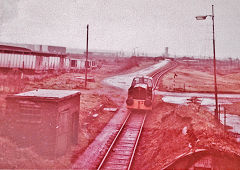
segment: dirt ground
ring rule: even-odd
[[[212,73],[207,70],[204,69],[204,67],[200,69],[193,66],[187,66],[181,65],[166,75],[162,80],[162,87],[164,90],[171,91],[175,91],[177,90],[189,92],[201,92],[210,93],[214,92],[214,78]],[[240,73],[231,73],[229,74],[221,75],[217,74],[217,82],[218,92],[221,93],[240,93],[240,83],[239,81],[240,77]]]
[[[181,65],[164,76],[160,84],[160,89],[164,91],[190,92],[214,93],[214,86],[213,67],[204,66],[200,66],[196,64],[191,65]],[[218,93],[221,94],[227,93],[230,94],[240,94],[240,67],[230,68],[223,66],[218,68],[217,73],[217,85]],[[231,114],[240,115],[240,110],[238,109],[240,106],[240,102],[236,102],[230,105],[226,104],[221,106],[226,107],[227,113]]]
[[[85,76],[83,73],[66,73],[47,77],[42,80],[28,81],[24,83],[24,91],[40,88],[67,89],[76,89],[81,91],[81,107],[79,137],[79,145],[75,146],[65,155],[54,160],[48,160],[43,158],[35,153],[32,148],[19,148],[15,143],[4,136],[1,128],[0,143],[0,169],[6,168],[11,169],[15,168],[22,169],[30,168],[41,169],[67,169],[71,168],[72,163],[76,160],[77,156],[82,153],[101,131],[101,130],[115,113],[103,111],[101,106],[108,107],[115,107],[120,108],[126,99],[125,93],[120,89],[100,83],[105,77],[132,72],[147,67],[155,62],[141,62],[134,66],[125,65],[123,61],[117,61],[107,63],[102,65],[101,69],[93,71],[88,75],[95,79],[95,82],[88,82],[87,89],[83,89],[84,83],[79,77]],[[159,100],[152,114],[148,115],[141,139],[136,154],[134,162],[134,169],[160,169],[179,155],[190,150],[189,144],[193,140],[189,136],[183,133],[183,128],[192,126],[193,132],[199,140],[193,148],[208,148],[225,151],[234,152],[240,155],[239,143],[236,142],[235,139],[225,133],[223,126],[216,122],[211,113],[205,108],[196,104],[191,103],[187,105],[179,105],[163,103],[158,95]],[[185,87],[187,91],[195,90],[208,91],[206,84],[211,85],[212,77],[209,72],[198,67],[190,67],[185,65],[179,67],[172,71],[163,78],[163,88],[170,91],[174,88],[172,85],[174,72],[178,74],[175,87],[181,88],[185,78]],[[4,98],[8,93],[0,92],[1,111],[1,117],[5,117],[3,113],[5,106]],[[198,80],[200,85],[195,88],[195,81],[191,81],[194,77]],[[228,72],[229,82],[233,76],[238,77],[238,72],[231,76]],[[233,86],[232,87],[235,91],[239,90]],[[233,83],[238,83],[234,79]],[[197,73],[199,77],[195,76]],[[204,85],[203,80],[206,81]]]
[[[159,101],[152,114],[148,115],[136,154],[133,169],[161,169],[167,165],[180,155],[188,152],[192,149],[211,149],[233,153],[240,155],[240,145],[231,135],[224,131],[224,127],[216,121],[213,115],[203,106],[194,103],[190,103],[187,105],[181,105],[165,103],[159,99]],[[195,65],[180,65],[180,66],[166,74],[162,79],[160,85],[161,90],[171,91],[208,92],[213,92],[213,77],[211,69],[197,66]],[[239,83],[239,73],[234,69],[235,73],[229,72],[225,72],[226,74],[218,76],[219,91],[227,93],[236,93],[240,92]],[[194,140],[192,136],[183,133],[185,127],[189,128],[192,127],[195,138]],[[233,111],[239,106],[238,102],[228,106]],[[223,167],[227,163],[223,161],[218,165]],[[190,149],[189,144],[192,144],[194,147]],[[232,169],[237,169],[240,167],[232,167]],[[175,73],[177,75],[174,80]]]
[[[228,136],[224,131],[224,127],[215,120],[213,115],[204,108],[192,103],[186,106],[184,105],[180,105],[164,103],[160,103],[154,110],[152,114],[148,115],[143,131],[139,145],[137,149],[136,155],[134,163],[133,169],[142,169],[146,170],[153,169],[161,169],[173,161],[177,157],[182,154],[190,151],[192,149],[188,146],[193,142],[191,136],[183,134],[184,127],[189,128],[192,124],[193,132],[198,140],[195,144],[194,149],[213,149],[221,151],[232,152],[236,153],[240,155],[239,143],[235,142],[237,141],[230,136]],[[221,163],[224,165],[224,162]]]
[[[87,82],[87,89],[84,88],[84,82],[81,77],[84,77],[84,73],[71,73],[44,75],[42,79],[39,79],[40,76],[36,77],[29,75],[24,75],[23,80],[19,80],[20,75],[15,75],[11,73],[2,73],[0,77],[2,80],[0,84],[0,100],[1,104],[0,117],[1,115],[0,124],[0,169],[27,169],[31,168],[38,169],[67,169],[71,168],[72,164],[76,159],[96,137],[101,131],[101,130],[112,117],[115,112],[105,111],[102,109],[105,107],[110,107],[119,108],[125,101],[126,96],[121,92],[123,91],[117,88],[113,88],[101,83],[104,78],[121,73],[122,74],[136,71],[147,67],[155,63],[154,61],[140,61],[136,62],[126,61],[130,59],[125,59],[118,61],[108,61],[102,64],[100,69],[92,70],[88,75],[88,77],[93,77],[95,81]],[[10,94],[32,90],[41,88],[42,89],[66,89],[70,90],[72,89],[81,91],[80,108],[80,120],[78,145],[73,147],[67,154],[54,160],[49,160],[40,156],[34,152],[34,148],[19,148],[15,142],[10,140],[4,132],[4,121],[8,116],[4,114],[6,105],[5,101],[5,97]],[[6,77],[10,76],[21,85],[21,88],[14,86],[14,81],[10,80],[6,83]]]

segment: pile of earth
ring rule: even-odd
[[[240,155],[239,143],[225,132],[223,126],[215,120],[214,116],[203,107],[199,105],[191,103],[187,105],[177,105],[173,104],[161,103],[155,109],[152,114],[149,114],[146,120],[140,142],[137,150],[133,169],[160,169],[167,165],[180,155],[188,152],[192,149],[213,149],[221,151],[232,152],[236,153]],[[190,129],[192,127],[194,135],[196,136],[196,140],[194,148],[190,148],[192,141],[191,136],[183,133],[184,128]]]

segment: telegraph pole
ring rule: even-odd
[[[88,62],[88,34],[89,26],[87,23],[87,34],[86,47],[86,55],[85,68],[85,90],[87,86],[87,76]]]
[[[214,64],[214,79],[215,95],[215,106],[216,104],[215,112],[215,116],[216,114],[218,119],[218,111],[219,113],[218,106],[218,101],[217,92],[218,94],[217,88],[217,84],[216,69],[216,62],[215,47],[215,34],[214,19],[214,5],[212,5],[212,20],[213,36],[213,51],[214,57],[213,55],[214,59],[214,62],[213,60]]]

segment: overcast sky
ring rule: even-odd
[[[169,47],[169,53],[173,55],[181,55],[212,56],[212,22],[211,18],[201,21],[194,20],[196,15],[211,15],[211,4],[215,5],[215,20],[216,52],[217,58],[240,57],[240,19],[239,0],[219,0],[215,1],[211,0],[147,0],[0,0],[0,41],[18,43],[22,43],[56,45],[77,48],[85,48],[86,44],[86,25],[89,24],[89,49],[126,51],[142,53],[151,53],[162,54],[165,47]]]

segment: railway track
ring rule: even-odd
[[[142,130],[146,117],[147,113],[134,112],[136,113],[130,113],[127,117],[120,129],[118,133],[115,137],[108,150],[104,156],[100,164],[97,169],[99,170],[102,169],[121,169],[119,170],[127,169],[129,170],[131,167],[135,152]],[[169,66],[153,74],[152,76],[154,79],[154,83],[153,90],[155,90],[158,84],[161,77],[162,76],[170,70],[176,67],[178,63],[174,63]]]
[[[150,77],[152,77],[154,82],[153,89],[154,90],[155,90],[158,84],[161,77],[166,73],[172,69],[173,69],[177,66],[177,62],[173,62],[173,64],[171,64],[171,65],[167,67],[162,70],[159,71],[155,73]]]
[[[104,169],[130,169],[132,164],[137,145],[140,138],[141,134],[143,128],[147,113],[139,112],[134,112],[132,113],[128,113],[120,128],[114,136],[112,136],[110,140],[105,144],[106,148],[100,146],[103,146],[96,144],[91,147],[100,148],[100,156],[98,151],[94,150],[95,155],[90,157],[87,150],[87,154],[79,159],[73,166],[73,169],[99,169],[97,170]],[[157,72],[152,75],[154,82],[153,91],[157,87],[160,77],[170,70],[176,67],[177,63],[173,63],[166,67],[157,71]],[[97,140],[102,140],[102,138],[101,138]],[[89,157],[86,161],[86,157]],[[88,150],[92,152],[91,149]],[[94,159],[89,159],[92,158]]]
[[[97,169],[99,170],[102,169],[119,169],[121,170],[126,169],[130,169],[138,142],[140,137],[145,120],[146,117],[146,113],[134,112],[130,114],[129,114],[123,124],[108,150]]]

